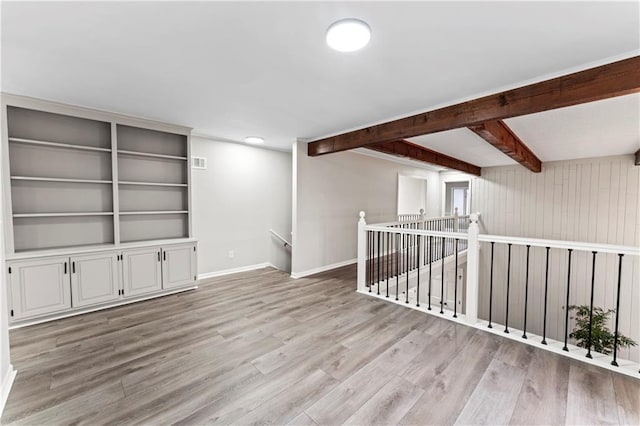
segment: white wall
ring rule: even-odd
[[[260,264],[268,262],[283,270],[290,271],[290,254],[280,243],[271,237],[268,230],[272,229],[290,241],[291,223],[291,154],[232,143],[220,142],[192,136],[192,156],[207,157],[207,170],[192,169],[192,202],[194,235],[199,240],[198,268],[201,275]],[[229,251],[234,251],[234,259],[229,259]]]
[[[426,194],[427,183],[426,179],[418,178],[411,176],[398,175],[398,190],[397,194],[398,204],[398,214],[418,214],[421,209],[426,210],[426,203],[427,205]]]
[[[424,177],[430,183],[427,192],[439,187],[439,173],[399,163],[350,152],[343,152],[315,157],[307,157],[307,143],[297,142],[294,146],[294,170],[295,188],[294,251],[292,271],[296,276],[329,266],[352,260],[357,257],[356,242],[357,224],[360,210],[366,211],[366,219],[368,223],[396,220],[398,174]],[[436,201],[426,214],[437,214],[441,207]],[[436,200],[440,198],[440,191],[436,189],[437,195],[431,199]]]
[[[484,168],[481,177],[472,181],[472,210],[481,212],[481,233],[635,246],[640,244],[640,211],[639,207],[640,167],[633,165],[633,156],[624,156],[545,163],[541,173],[533,173],[520,166]],[[637,257],[625,256],[623,266],[620,317],[621,332],[640,343],[640,263]],[[548,334],[553,338],[563,338],[568,254],[565,250],[551,250],[550,258]],[[544,282],[545,248],[531,248],[528,326],[530,331],[541,334]],[[594,305],[609,308],[615,308],[617,277],[617,255],[598,254],[596,258],[596,273]],[[510,323],[521,328],[523,323],[526,248],[513,246],[510,299]],[[591,281],[591,253],[574,252],[572,259],[572,278],[570,292],[570,304],[589,304]],[[496,245],[494,269],[494,318],[503,323],[505,310],[506,250],[505,245]],[[484,243],[481,254],[481,274],[480,315],[486,319],[488,315],[489,260],[490,246]],[[637,361],[640,357],[640,351],[637,346],[628,356]]]

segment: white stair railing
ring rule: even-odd
[[[285,248],[292,248],[292,246],[290,242],[289,242],[280,235],[275,231],[272,229],[268,230],[271,234],[273,236],[282,243]]]
[[[454,232],[458,227],[448,226],[447,217],[367,225],[364,212],[360,212],[358,227],[358,264],[357,291],[372,296],[481,329],[635,377],[640,377],[637,351],[633,357],[628,350],[622,357],[618,348],[619,337],[625,334],[639,342],[640,325],[628,320],[634,317],[634,309],[639,309],[638,303],[626,299],[638,294],[637,272],[640,267],[640,247],[479,234],[478,213],[469,215],[463,232]],[[420,292],[420,278],[428,277],[431,285],[430,267],[437,266],[443,278],[446,265],[459,265],[459,260],[466,263],[466,277],[460,290],[456,279],[454,286],[456,291],[464,292],[464,315],[455,311],[431,310],[431,301],[424,300],[425,294],[431,296],[431,286],[428,293]],[[611,354],[599,354],[595,350],[592,319],[601,302],[615,315],[608,323],[615,338]],[[590,317],[587,338],[570,341],[569,309],[578,302],[587,307]],[[395,281],[395,291],[400,287],[407,293],[402,299],[389,294],[390,275]],[[430,255],[435,251],[424,244],[436,240],[442,241],[436,262]],[[417,254],[417,272],[409,267],[413,254]],[[550,261],[555,270],[555,281],[549,278]],[[530,299],[531,291],[536,291],[539,297],[544,290],[544,298]],[[444,223],[440,230],[429,229],[429,224]],[[459,249],[463,241],[465,245],[464,260]],[[426,249],[430,251],[427,261],[421,261]],[[499,295],[500,306],[496,307],[495,297]],[[406,269],[398,268],[404,262]]]

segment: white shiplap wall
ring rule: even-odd
[[[542,173],[533,173],[520,166],[484,168],[481,177],[472,181],[472,210],[481,212],[481,232],[491,234],[636,246],[640,244],[639,194],[640,188],[640,167],[634,166],[633,155],[544,163]],[[620,331],[640,343],[640,274],[638,257],[624,256],[620,316]],[[567,275],[567,251],[552,249],[550,258],[548,320],[547,336],[561,340],[564,332],[564,311]],[[531,248],[529,275],[528,330],[539,335],[542,331],[542,315],[543,309],[545,248]],[[522,329],[523,321],[526,247],[512,246],[509,322],[510,326]],[[596,257],[595,306],[615,308],[617,277],[617,256],[600,254]],[[570,304],[589,304],[591,283],[591,253],[573,252]],[[504,325],[507,251],[506,245],[495,245],[493,319]],[[480,316],[488,319],[490,246],[487,242],[481,249],[481,277]],[[622,351],[621,356],[639,361],[640,350],[636,347],[630,351]]]

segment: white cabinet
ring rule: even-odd
[[[145,249],[124,251],[123,256],[123,271],[124,295],[127,297],[145,294],[162,290],[161,248],[147,248]]]
[[[114,251],[105,253],[72,257],[70,258],[71,268],[72,306],[78,307],[117,300],[120,296],[120,277],[118,261],[118,256]]]
[[[26,261],[14,262],[9,264],[10,271],[9,275],[11,295],[11,313],[14,320],[44,315],[71,309],[71,298],[68,257],[52,257]]]
[[[178,287],[193,283],[197,278],[195,244],[186,244],[184,245],[176,245],[163,248],[163,263],[162,267],[163,285],[165,289]]]
[[[179,244],[169,244],[160,246],[132,247],[122,250],[98,251],[88,254],[70,253],[65,256],[38,257],[21,260],[11,260],[7,262],[8,269],[10,322],[31,321],[36,318],[46,316],[51,318],[64,313],[85,312],[96,307],[105,307],[120,303],[158,296],[195,285],[197,278],[196,242],[186,242]]]

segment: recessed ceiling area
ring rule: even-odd
[[[508,119],[504,121],[543,162],[613,155],[631,154],[640,149],[640,93],[624,96]]]
[[[452,130],[425,135],[407,139],[409,141],[425,147],[437,152],[448,155],[480,167],[486,167],[518,164],[515,161],[485,141],[470,130],[466,128],[461,128]]]
[[[241,143],[247,135],[261,135],[265,147],[288,150],[296,139],[314,139],[432,109],[639,54],[640,3],[628,2],[389,2],[2,2],[2,91],[124,113],[193,127],[195,132]],[[475,156],[489,166],[512,161],[480,140],[472,146],[470,131],[463,129],[448,135],[433,135],[423,139],[449,155],[473,162]],[[369,44],[363,50],[346,54],[332,50],[325,42],[326,29],[334,22],[350,16],[367,21],[373,33]],[[552,143],[545,145],[553,136],[533,138],[530,133],[545,127],[546,117],[511,119],[514,130],[536,152],[536,142],[544,148],[539,157],[547,161],[568,155]],[[560,119],[548,129],[563,126]]]
[[[509,127],[543,162],[595,157],[631,154],[640,149],[640,93],[624,96],[504,120]],[[459,159],[481,167],[511,165],[517,163],[467,128],[453,130],[414,137],[407,140],[433,150]]]

